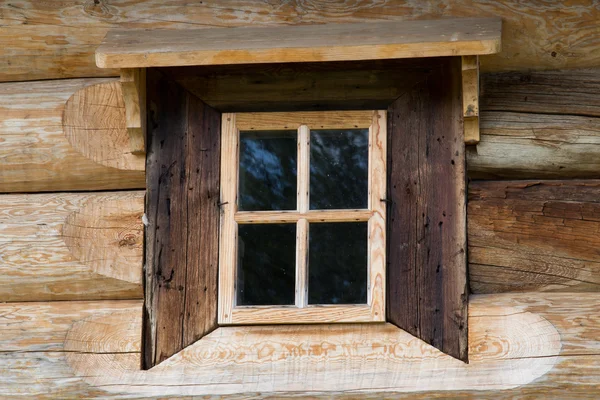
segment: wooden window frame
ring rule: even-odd
[[[264,113],[226,113],[222,117],[221,176],[221,202],[222,208],[219,253],[218,325],[259,324],[385,322],[386,210],[386,111],[375,111],[343,111]],[[368,221],[368,245],[367,304],[321,305],[309,305],[307,300],[308,270],[307,252],[309,223]],[[237,236],[237,226],[244,223],[296,223],[296,263],[295,304],[287,306],[236,306]],[[237,211],[237,201],[239,166],[239,132],[255,130],[298,130],[297,209],[293,211]],[[310,172],[309,147],[311,129],[338,129],[369,128],[368,199],[367,209],[309,210],[309,180]]]

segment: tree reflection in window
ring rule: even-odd
[[[297,131],[283,131],[246,131],[240,132],[239,196],[238,205],[240,211],[281,210],[296,210],[297,164]]]

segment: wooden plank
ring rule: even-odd
[[[143,211],[143,192],[117,192],[75,194],[63,193],[28,195],[0,195],[0,302],[113,299],[141,298],[142,245],[143,241],[141,218]]]
[[[565,291],[600,291],[600,239],[597,234],[600,230],[600,180],[573,181],[483,181],[471,182],[469,186],[468,225],[470,286],[473,291],[479,293],[538,290]]]
[[[474,145],[480,142],[479,115],[479,60],[478,56],[462,56],[462,88],[464,127],[464,137],[466,145]]]
[[[328,399],[333,395],[343,398],[381,398],[383,394],[400,398],[435,398],[439,396],[457,398],[509,399],[522,395],[560,398],[566,392],[585,396],[600,390],[600,365],[597,361],[600,351],[599,294],[527,293],[523,294],[471,296],[470,337],[472,362],[468,365],[457,362],[426,345],[384,325],[360,327],[355,333],[341,326],[326,334],[323,327],[288,327],[276,334],[264,327],[243,327],[244,337],[239,331],[236,348],[248,348],[242,357],[231,347],[225,347],[233,332],[220,329],[178,355],[176,362],[162,365],[151,371],[139,371],[140,323],[141,301],[0,304],[0,313],[9,323],[0,324],[0,395],[48,398],[104,398],[111,399],[159,396],[186,398],[190,396],[223,393],[229,387],[216,382],[239,377],[229,388],[245,398],[292,396],[310,392],[291,385],[279,392],[275,392],[284,382],[301,381],[312,386],[311,396]],[[350,365],[343,360],[343,351],[352,354],[356,363],[362,362],[361,366],[348,371],[348,379],[354,379],[353,387],[362,386],[363,391],[339,392],[347,386],[333,385],[346,376],[334,372]],[[272,369],[284,363],[295,369],[271,380]],[[266,372],[258,384],[251,374],[239,374],[249,366]],[[375,340],[368,335],[371,329],[381,329],[376,346],[367,346]],[[324,368],[329,370],[320,378],[309,378]],[[368,368],[375,368],[377,373],[365,375]],[[327,386],[328,392],[319,391],[319,385]],[[299,368],[304,363],[311,363],[312,368]],[[307,339],[304,346],[298,344],[302,337]],[[325,342],[318,336],[331,335]],[[454,381],[444,388],[447,378]]]
[[[599,66],[600,58],[600,34],[596,28],[600,12],[592,1],[583,2],[576,7],[566,7],[562,3],[527,1],[520,2],[517,6],[510,0],[487,0],[476,2],[469,0],[458,0],[445,4],[441,10],[438,2],[431,0],[384,0],[376,2],[359,2],[348,0],[315,4],[299,0],[294,0],[283,3],[257,2],[245,0],[222,0],[217,3],[197,3],[192,6],[184,0],[163,1],[159,0],[132,0],[122,3],[88,2],[11,2],[3,11],[3,24],[0,28],[0,40],[4,45],[0,54],[0,81],[13,81],[101,76],[118,76],[118,70],[105,70],[95,67],[94,52],[108,31],[112,29],[193,29],[209,27],[272,26],[304,24],[342,23],[391,20],[398,21],[464,17],[468,16],[499,17],[503,19],[503,52],[482,59],[482,71],[578,68]]]
[[[163,68],[169,76],[208,104],[224,112],[256,112],[385,109],[394,100],[399,97],[417,81],[427,75],[427,58],[414,59],[378,60],[343,62],[311,63],[292,63],[183,67]],[[399,73],[403,79],[396,79]]]
[[[237,212],[234,218],[237,223],[272,223],[295,222],[301,219],[305,219],[309,222],[335,222],[368,221],[375,213],[370,210],[312,210],[307,212],[289,211],[247,211]]]
[[[144,188],[143,161],[130,154],[129,150],[122,145],[127,142],[127,134],[122,128],[124,124],[124,110],[120,88],[114,79],[82,79],[76,80],[1,84],[0,89],[0,134],[2,142],[0,149],[0,192],[23,192]]]
[[[466,241],[465,169],[463,131],[461,121],[462,112],[461,87],[461,59],[457,58],[440,59],[430,79],[418,84],[406,95],[398,99],[388,110],[388,260],[387,317],[389,321],[443,351],[463,361],[467,361],[467,300]]]
[[[121,30],[110,31],[96,51],[96,63],[101,68],[128,68],[196,65],[217,65],[267,63],[390,59],[440,56],[493,54],[500,51],[502,21],[498,18],[465,18],[421,21],[389,22],[277,27],[248,27],[233,29],[224,28],[195,30],[154,30],[145,32]]]
[[[124,102],[126,118],[126,125],[130,140],[129,147],[133,155],[145,154],[146,122],[146,81],[145,77],[146,73],[146,69],[122,69],[120,79]]]
[[[253,113],[238,113],[236,119],[236,125],[239,130],[264,130],[289,129],[296,130],[302,125],[306,125],[313,129],[341,129],[366,128],[370,126],[372,122],[372,111],[364,110],[357,111],[342,111],[338,112],[324,111],[292,112],[275,112]]]
[[[146,264],[143,367],[150,368],[171,356],[216,328],[219,206],[220,113],[209,107],[174,83],[163,78],[158,71],[148,71],[148,107],[151,112],[148,137],[146,214],[148,219],[146,234]]]

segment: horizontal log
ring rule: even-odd
[[[284,4],[243,0],[222,0],[215,4],[204,2],[191,6],[185,1],[136,0],[118,3],[101,0],[92,2],[44,2],[14,1],[3,9],[3,23],[0,29],[0,41],[4,44],[0,54],[0,81],[9,81],[118,75],[117,71],[95,68],[94,51],[110,29],[189,29],[193,28],[363,22],[382,20],[416,20],[458,17],[502,17],[504,34],[501,53],[481,59],[482,71],[576,68],[596,66],[600,63],[600,33],[597,28],[600,12],[592,0],[574,7],[568,2],[515,2],[511,0],[474,2],[470,0],[449,2],[441,7],[438,1],[402,0],[387,0],[376,2],[358,2],[349,0],[323,3],[300,0],[290,1]]]
[[[119,83],[113,79],[78,79],[70,80],[0,84],[0,192],[26,192],[144,188],[144,157],[131,154],[125,124],[124,106]]]
[[[124,106],[120,86],[116,80],[97,79],[0,84],[0,135],[2,142],[0,149],[0,192],[24,192],[144,188],[144,157],[132,154],[126,127]],[[595,94],[600,86],[600,69],[554,72],[511,74],[487,74],[484,78],[485,95],[481,113],[481,143],[467,148],[468,173],[471,179],[505,178],[530,179],[553,178],[600,178],[600,116],[590,115],[599,113],[600,105]],[[234,107],[231,98],[217,96],[221,88],[233,84],[235,76],[244,76],[244,104],[250,104],[251,93],[260,93],[255,106],[261,109],[266,105],[269,90],[290,79],[297,79],[297,85],[284,84],[284,92],[296,99],[295,106],[319,105],[306,96],[303,89],[312,87],[324,72],[326,80],[349,86],[347,78],[331,71],[310,66],[296,74],[285,69],[270,69],[266,75],[256,72],[243,75],[236,68],[216,82],[217,88],[210,85],[212,75],[195,78],[185,74],[177,77],[184,83],[207,95],[218,107]],[[360,96],[348,98],[349,104],[363,104],[379,95],[392,100],[402,89],[386,84],[385,68],[371,76],[377,89],[375,94],[370,85],[356,89]],[[364,80],[369,72],[361,67],[354,74]],[[573,101],[571,105],[554,100],[565,96]],[[571,91],[562,81],[572,83],[579,91]],[[587,104],[586,108],[578,109],[578,104]],[[331,98],[325,97],[321,101],[331,102]],[[318,89],[329,88],[328,84]]]
[[[345,380],[334,372],[360,362],[361,368],[347,371],[358,380],[352,385],[362,392],[346,393],[352,397],[378,398],[382,391],[395,392],[399,398],[431,398],[436,396],[459,398],[505,399],[526,395],[535,396],[560,397],[564,394],[590,394],[600,390],[600,364],[596,361],[600,355],[600,294],[524,293],[497,295],[479,295],[470,297],[469,336],[471,364],[458,362],[389,325],[360,325],[348,330],[341,325],[329,328],[340,332],[328,345],[317,341],[321,326],[281,327],[282,332],[271,332],[265,337],[267,327],[221,328],[177,355],[169,362],[149,371],[139,371],[141,314],[142,301],[57,302],[0,304],[0,347],[0,396],[11,397],[16,395],[40,398],[125,398],[163,395],[175,398],[195,395],[237,392],[247,396],[264,396],[276,390],[278,395],[298,393],[303,385],[312,384],[311,395],[330,397],[324,390],[341,390],[301,367],[315,362],[315,370],[327,366],[329,379]],[[222,347],[227,336],[234,329],[246,330],[233,348]],[[358,343],[369,343],[370,330],[382,331],[374,346],[356,347]],[[269,379],[269,375],[284,362],[291,372]],[[287,380],[291,382],[308,376],[311,380],[280,389],[280,382]],[[378,371],[365,379],[361,374],[374,360]],[[238,374],[251,364],[254,373]],[[366,336],[364,341],[352,342],[354,335]],[[259,383],[253,374],[263,369]]]
[[[117,299],[138,298],[142,297],[141,280],[143,232],[141,221],[143,210],[143,192],[117,192],[113,193],[11,195],[0,195],[0,302],[87,299]]]
[[[481,81],[481,140],[478,146],[467,147],[467,155],[469,176],[473,179],[507,178],[515,179],[570,178],[600,178],[600,89],[600,69],[587,70],[484,74]]]
[[[486,293],[535,290],[547,291],[600,291],[600,180],[573,181],[478,181],[470,183],[468,202],[468,243],[469,269],[471,290],[475,293]]]
[[[0,302],[124,298],[142,298],[141,286],[143,229],[141,220],[144,192],[132,192],[73,194],[0,195]],[[479,181],[470,183],[468,209],[469,266],[472,293],[493,293],[515,291],[600,291],[600,256],[597,251],[600,246],[600,180],[581,181]]]

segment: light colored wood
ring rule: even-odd
[[[369,220],[375,213],[370,210],[310,210],[305,212],[291,211],[240,211],[235,214],[235,221],[238,223],[284,223],[295,222],[301,219],[305,219],[310,222],[342,222],[365,221]]]
[[[462,19],[444,19],[421,21],[388,22],[277,27],[268,28],[254,27],[232,29],[174,30],[132,31],[110,31],[96,51],[96,63],[101,68],[127,68],[196,65],[209,65],[362,60],[488,54],[500,52],[501,30],[501,18],[466,18]]]
[[[478,56],[462,56],[462,91],[463,107],[465,144],[472,145],[479,143],[480,139],[479,124],[479,60]]]
[[[190,3],[184,0],[132,0],[125,2],[53,2],[21,1],[3,9],[3,24],[0,28],[0,40],[3,44],[0,54],[0,81],[16,81],[73,77],[118,76],[119,70],[96,68],[94,52],[110,29],[192,29],[214,27],[271,26],[335,23],[421,20],[473,16],[503,18],[503,52],[482,58],[482,71],[578,68],[598,66],[600,61],[600,33],[597,28],[600,12],[593,1],[584,1],[572,7],[570,3],[551,2],[500,0],[458,0],[441,4],[436,0],[386,0],[363,2],[348,0],[315,3],[302,0],[293,0],[286,2],[258,2],[246,0],[221,0],[217,3]]]
[[[114,79],[81,79],[75,80],[26,83],[4,83],[0,87],[0,192],[23,192],[144,188],[143,157],[139,161],[123,148],[123,143],[127,144],[127,132],[121,129],[124,125],[124,110],[119,85]],[[116,168],[133,170],[125,171]]]
[[[0,396],[7,397],[122,399],[153,396],[185,398],[195,395],[236,393],[242,398],[278,397],[299,395],[329,398],[334,394],[346,398],[381,398],[384,394],[400,398],[434,399],[441,393],[443,398],[511,399],[522,396],[562,398],[566,392],[577,398],[586,398],[600,390],[600,319],[599,294],[526,293],[520,294],[471,296],[469,326],[471,363],[467,365],[454,360],[404,333],[385,324],[283,327],[275,334],[272,327],[249,327],[221,328],[155,369],[148,371],[139,371],[141,301],[55,302],[46,303],[0,304]],[[287,372],[275,375],[275,371],[285,365]],[[346,388],[352,392],[339,393]]]
[[[297,223],[296,244],[296,281],[295,306],[299,308],[303,308],[307,306],[308,302],[308,252],[309,246],[308,237],[308,231],[309,225],[307,219],[299,219]]]
[[[121,69],[120,81],[124,100],[126,119],[126,125],[129,136],[131,153],[135,155],[145,154],[146,122],[146,70],[143,68],[136,68],[132,69]]]
[[[240,306],[234,307],[231,311],[232,319],[231,323],[222,323],[223,326],[230,325],[262,325],[285,324],[312,324],[335,323],[359,323],[376,322],[382,320],[380,310],[373,312],[372,308],[369,304],[361,305],[306,305],[302,302],[300,307],[295,305],[291,306]],[[381,306],[381,302],[377,301],[377,306]]]
[[[141,282],[143,233],[141,222],[144,192],[117,192],[108,193],[9,195],[0,196],[0,302],[32,301],[142,298]]]
[[[386,189],[387,185],[387,170],[386,166],[387,152],[387,111],[375,111],[372,116],[372,123],[369,129],[369,207],[373,214],[368,223],[368,258],[369,271],[368,280],[369,289],[368,296],[368,302],[371,306],[372,318],[377,321],[385,321],[386,305],[386,211],[387,205],[385,201],[387,197]]]
[[[302,125],[298,128],[297,151],[297,209],[300,214],[307,214],[310,207],[310,128],[306,125]],[[308,262],[309,240],[309,220],[306,218],[298,218],[296,226],[297,234],[296,245],[296,281],[295,306],[302,309],[308,305]]]
[[[297,130],[302,124],[313,129],[341,129],[364,128],[369,127],[372,121],[372,111],[341,111],[334,113],[327,111],[312,111],[308,112],[275,112],[253,113],[237,113],[237,126],[239,130],[277,130],[282,129]]]
[[[221,232],[234,233],[233,239],[229,237],[221,238],[220,288],[219,293],[220,303],[219,323],[224,325],[235,324],[266,324],[356,322],[380,322],[385,320],[385,247],[386,145],[386,111],[333,111],[327,112],[273,113],[249,113],[223,114],[222,179],[221,202],[227,206],[236,199],[239,150],[239,131],[258,127],[262,130],[280,129],[283,120],[286,128],[296,127],[298,134],[297,211],[264,211],[238,212],[235,204],[223,211]],[[368,221],[368,286],[367,305],[345,305],[307,306],[308,273],[307,268],[309,223]],[[235,296],[237,239],[236,228],[238,223],[282,223],[296,223],[296,261],[295,304],[291,306],[236,306]],[[306,121],[314,122],[315,126],[337,129],[345,127],[369,127],[368,210],[309,210],[310,164],[310,129],[314,127]]]
[[[238,115],[224,113],[222,117],[221,136],[221,175],[220,182],[221,216],[219,252],[218,324],[232,323],[232,311],[235,304],[235,291],[237,256],[237,225],[234,219],[237,208],[238,174],[239,156],[239,134],[236,121]]]

